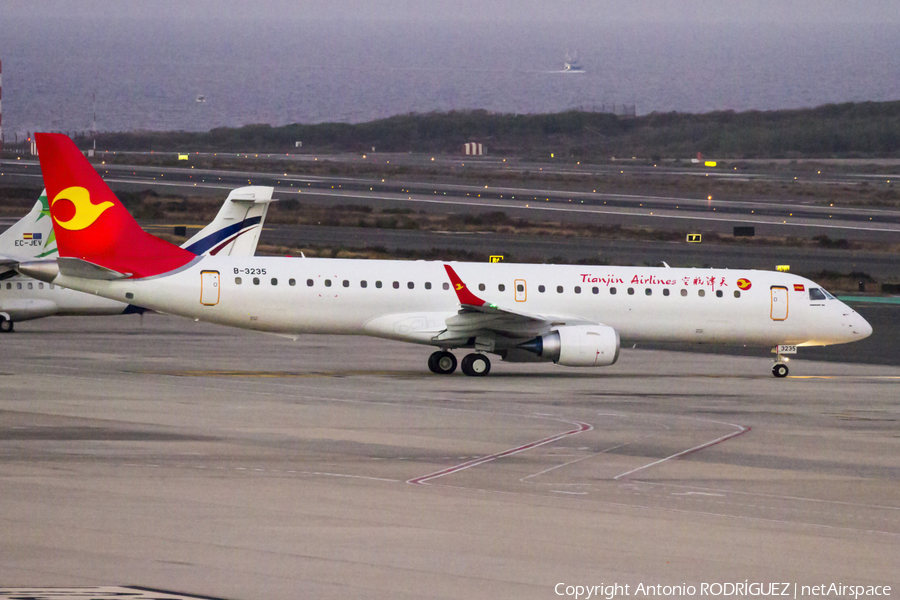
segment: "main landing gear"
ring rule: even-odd
[[[428,367],[434,374],[447,375],[451,374],[457,369],[457,359],[452,353],[441,350],[433,353],[428,360]]]
[[[7,317],[0,316],[0,333],[8,333],[14,331],[14,322],[10,319],[5,318]]]
[[[454,372],[457,366],[457,358],[451,353],[444,350],[440,350],[433,353],[428,360],[428,366],[432,373],[443,375],[448,375]],[[472,353],[465,356],[461,362],[461,368],[464,374],[468,376],[484,376],[488,374],[491,368],[490,361],[487,356],[477,353]]]

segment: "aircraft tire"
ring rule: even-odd
[[[461,362],[461,368],[464,374],[468,376],[486,376],[490,371],[491,366],[490,361],[487,356],[477,353],[473,353],[464,357]]]
[[[433,353],[428,360],[428,365],[431,372],[441,375],[448,375],[453,373],[457,367],[457,359],[451,352],[440,350]]]
[[[14,328],[14,321],[10,320],[0,316],[0,333],[8,333],[13,332]]]
[[[783,378],[787,376],[789,372],[788,366],[782,363],[778,363],[773,366],[772,371],[773,375],[777,378]]]

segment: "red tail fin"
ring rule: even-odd
[[[163,273],[180,267],[194,259],[196,255],[143,231],[72,141],[67,136],[60,134],[35,133],[35,137],[50,207],[60,257],[76,257],[113,270],[142,277]]]

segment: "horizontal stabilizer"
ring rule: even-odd
[[[68,276],[90,279],[105,280],[116,280],[131,277],[131,273],[122,273],[90,262],[85,260],[72,257],[61,257],[57,259],[61,273]]]

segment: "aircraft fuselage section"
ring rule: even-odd
[[[816,345],[842,343],[864,338],[868,324],[854,311],[834,298],[812,301],[809,289],[819,287],[808,279],[785,273],[745,270],[474,263],[450,263],[473,294],[497,306],[537,316],[552,315],[552,323],[588,321],[610,325],[627,341]],[[207,256],[178,272],[145,279],[108,281],[79,279],[60,275],[56,283],[147,308],[226,325],[285,334],[308,333],[366,334],[427,344],[460,309],[458,298],[446,275],[442,262],[256,257],[240,258]]]

